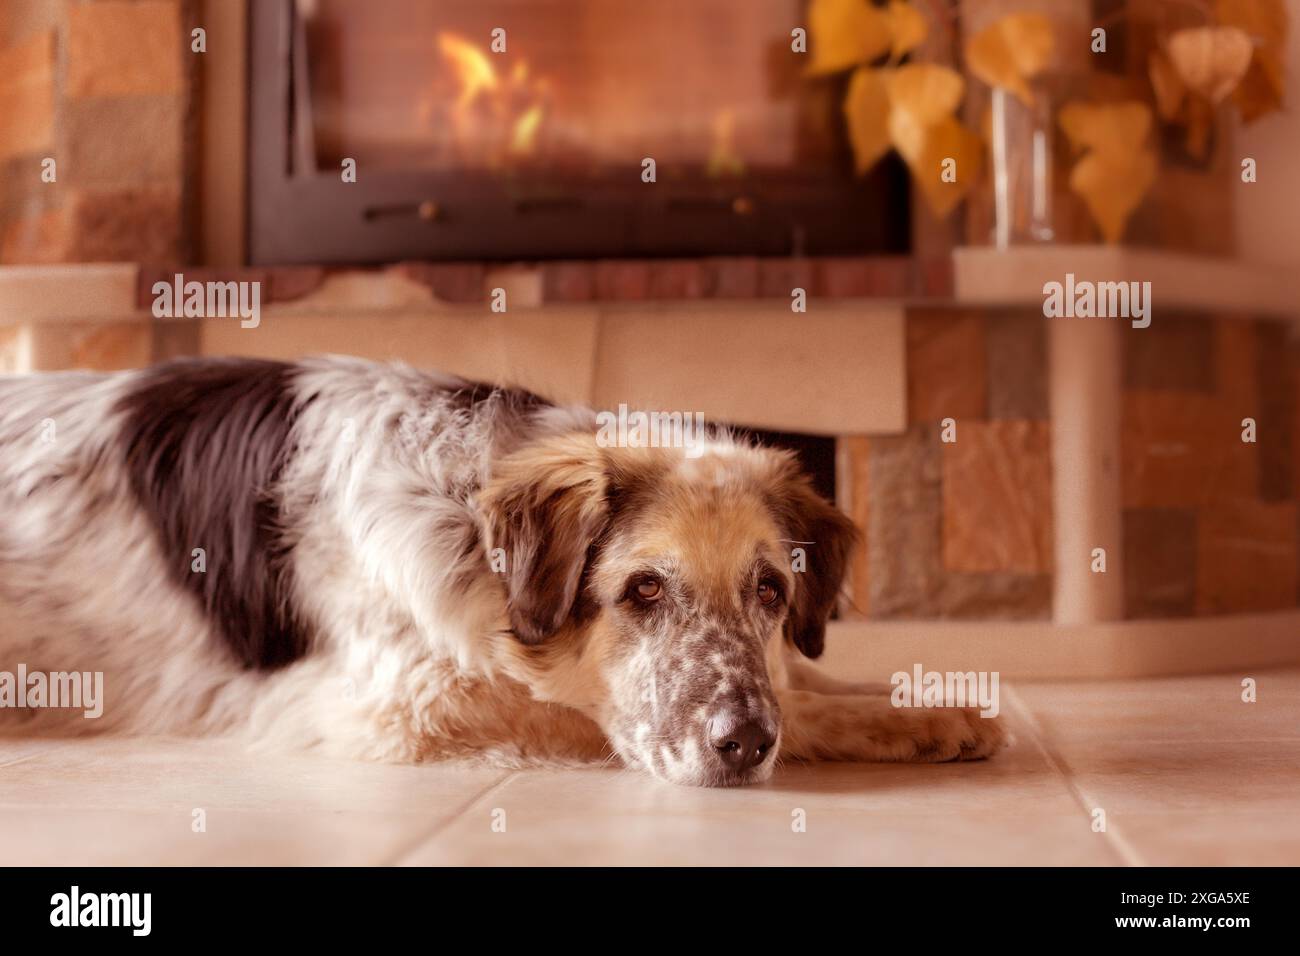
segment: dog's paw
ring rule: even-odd
[[[952,707],[919,712],[908,734],[913,753],[903,759],[915,762],[938,762],[985,759],[998,752],[1008,744],[1009,738],[1004,722],[998,717],[981,717],[978,709]]]

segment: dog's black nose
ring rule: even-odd
[[[764,762],[775,743],[775,734],[769,731],[763,722],[753,719],[746,719],[738,722],[722,720],[712,721],[710,739],[721,760],[730,769],[737,772],[747,770]]]

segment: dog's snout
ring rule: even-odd
[[[736,719],[728,715],[718,715],[709,721],[709,740],[722,762],[732,771],[741,772],[761,764],[768,756],[776,742],[776,735],[763,721],[753,718]]]

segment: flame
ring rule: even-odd
[[[536,151],[536,140],[544,115],[541,105],[533,105],[515,122],[511,138],[510,151],[515,154],[530,155]]]
[[[714,116],[712,124],[712,146],[707,166],[707,174],[712,177],[719,177],[727,175],[742,175],[746,168],[735,147],[735,115],[733,110],[722,109]]]
[[[439,32],[437,39],[440,52],[449,60],[461,84],[461,91],[457,101],[457,109],[465,109],[472,105],[482,91],[497,91],[499,84],[494,69],[486,53],[456,34],[445,32]]]
[[[535,155],[546,112],[545,101],[549,86],[545,79],[533,78],[527,60],[516,60],[507,73],[499,73],[494,63],[495,55],[454,32],[438,32],[437,47],[458,84],[458,92],[450,112],[456,147],[477,161],[500,165],[507,160]],[[428,115],[420,117],[426,122],[433,122],[433,114]]]

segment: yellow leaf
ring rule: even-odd
[[[888,128],[890,140],[908,165],[930,208],[939,216],[946,216],[974,184],[982,167],[983,141],[958,122],[953,115],[962,100],[965,83],[961,75],[949,68],[931,63],[916,63],[902,66],[890,72],[884,80],[889,100]],[[956,181],[945,182],[943,176],[945,159],[956,163]]]
[[[1152,111],[1144,102],[1131,101],[1108,104],[1068,103],[1058,112],[1058,121],[1074,149],[1087,151],[1071,172],[1070,187],[1082,197],[1107,242],[1116,243],[1122,238],[1128,219],[1147,193],[1156,176],[1157,162],[1155,154],[1144,146],[1152,123]]]
[[[1155,154],[1147,149],[1133,153],[1116,155],[1092,151],[1076,165],[1070,176],[1070,187],[1083,199],[1106,241],[1113,244],[1120,242],[1130,217],[1141,203],[1156,178],[1157,162]]]
[[[1280,101],[1286,90],[1286,82],[1283,52],[1269,49],[1262,49],[1256,51],[1254,60],[1259,66],[1265,80]]]
[[[844,107],[850,141],[854,152],[856,169],[860,173],[867,172],[891,147],[889,131],[890,104],[887,87],[886,71],[861,66],[853,75],[846,96]]]
[[[1026,82],[1046,68],[1054,52],[1054,35],[1051,21],[1042,14],[1024,13],[1008,15],[996,21],[974,36],[966,45],[966,60],[971,71],[989,86],[1008,90],[1029,106],[1034,100]]]
[[[905,112],[919,126],[929,126],[952,114],[960,104],[964,90],[964,81],[961,75],[952,69],[934,63],[909,63],[894,70],[888,75],[887,88],[891,104],[895,110]]]
[[[1249,123],[1282,107],[1285,84],[1284,70],[1279,55],[1264,49],[1258,49],[1245,76],[1234,93],[1234,101],[1241,113],[1244,122]]]
[[[1233,91],[1247,71],[1254,52],[1254,47],[1248,35],[1237,27],[1199,27],[1176,31],[1169,39],[1168,55],[1176,71],[1189,88],[1217,104]]]
[[[924,42],[928,35],[929,25],[925,17],[905,0],[890,0],[886,13],[888,19],[891,38],[891,59],[896,62]]]
[[[1155,97],[1158,115],[1167,122],[1172,122],[1179,116],[1183,102],[1187,92],[1187,88],[1169,60],[1162,51],[1156,49],[1151,53],[1148,70]]]
[[[1058,122],[1076,150],[1090,149],[1110,155],[1126,155],[1138,151],[1148,136],[1152,120],[1151,110],[1146,104],[1138,101],[1129,101],[1121,103],[1099,104],[1072,102],[1062,107],[1058,114]]]
[[[1278,51],[1283,47],[1288,28],[1288,15],[1283,0],[1216,0],[1216,18],[1221,25],[1238,28],[1271,49]]]
[[[891,109],[888,118],[888,131],[890,140],[901,156],[911,165],[919,161],[924,150],[930,129],[936,124],[920,123],[915,116],[903,110]]]
[[[808,72],[813,75],[823,75],[846,70],[871,61],[891,50],[890,20],[886,15],[870,4],[868,0],[813,0],[808,14],[812,47],[812,63]]]
[[[1234,99],[1246,123],[1281,108],[1285,91],[1284,62],[1289,19],[1284,0],[1216,0],[1216,16],[1221,25],[1236,27],[1248,34],[1256,43],[1251,65],[1234,93]]]
[[[946,217],[978,181],[983,167],[983,140],[951,116],[923,129],[904,120],[900,130],[902,141],[895,137],[895,144],[906,162],[930,209],[940,218]],[[895,131],[894,119],[900,115],[896,111],[891,117],[891,132]]]

